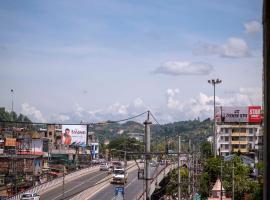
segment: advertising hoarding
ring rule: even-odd
[[[43,155],[43,141],[40,139],[32,139],[32,154],[39,155]]]
[[[261,106],[253,106],[239,107],[219,106],[217,108],[216,106],[215,119],[216,117],[216,122],[233,122],[256,123],[260,123],[262,119],[261,110]]]
[[[248,122],[248,107],[222,107],[222,121],[225,122]]]
[[[15,147],[16,145],[16,138],[6,138],[5,141],[5,146],[10,146]]]
[[[261,106],[249,106],[248,110],[249,114],[249,118],[248,121],[253,123],[257,123],[261,122],[262,118],[261,110]]]
[[[62,125],[62,144],[69,145],[82,146],[86,146],[87,130],[87,126],[85,125]]]

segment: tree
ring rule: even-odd
[[[213,156],[212,151],[212,146],[210,142],[206,141],[204,142],[202,142],[201,145],[201,149],[202,157],[207,159],[208,158],[212,156]]]

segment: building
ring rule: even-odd
[[[133,138],[137,140],[138,141],[143,142],[144,140],[144,133],[128,133],[129,138]]]
[[[247,155],[253,158],[257,163],[260,159],[260,152],[262,144],[263,133],[262,132],[262,123],[261,106],[248,106],[246,107],[216,107],[216,123],[217,145],[217,153],[223,156],[227,156],[233,153],[239,153]]]

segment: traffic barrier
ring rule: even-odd
[[[63,180],[63,177],[59,177],[51,181],[46,182],[37,186],[31,188],[27,190],[17,194],[8,198],[8,200],[19,200],[22,194],[27,193],[35,193],[42,194],[49,191],[58,185],[62,184]],[[82,175],[98,169],[98,166],[94,166],[93,168],[92,166],[81,170],[78,170],[74,172],[68,173],[70,174],[65,175],[65,181],[66,183],[78,178]]]

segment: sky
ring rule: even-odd
[[[160,123],[167,123],[198,118],[203,119],[213,116],[213,87],[206,80],[219,78],[223,82],[216,86],[216,104],[223,106],[235,106],[262,105],[262,0],[229,0],[225,1],[211,0],[168,1],[158,0],[84,0],[74,1],[70,0],[24,1],[17,0],[13,1],[3,0],[0,4],[0,106],[10,110],[12,99],[11,89],[13,89],[14,112],[26,114],[34,122],[93,122],[122,119],[150,110],[156,117]]]

